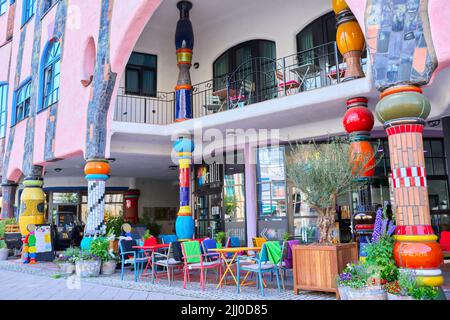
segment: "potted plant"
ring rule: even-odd
[[[76,258],[80,253],[80,249],[75,247],[72,247],[68,248],[54,260],[54,263],[56,263],[61,271],[66,274],[72,274],[75,270],[75,262]]]
[[[346,195],[352,190],[357,190],[361,185],[361,180],[356,178],[364,175],[366,171],[372,169],[369,165],[373,158],[352,152],[348,139],[332,139],[326,144],[318,145],[312,142],[308,145],[298,144],[292,147],[292,152],[288,160],[287,169],[288,178],[292,181],[295,187],[301,192],[302,200],[318,213],[317,226],[319,233],[319,239],[318,243],[294,246],[293,251],[294,275],[294,290],[297,294],[299,289],[335,292],[338,296],[338,290],[336,286],[335,277],[340,274],[347,264],[358,261],[357,243],[343,244],[336,243],[333,237],[333,232],[335,225],[337,198],[342,195]]]
[[[4,240],[0,240],[0,261],[6,261],[8,259],[9,253],[9,249],[8,249],[5,241]]]
[[[222,231],[221,232],[217,232],[215,236],[215,239],[218,244],[223,246],[225,245],[226,233]]]
[[[110,275],[114,274],[116,268],[117,262],[116,258],[109,246],[110,241],[106,238],[99,237],[95,239],[91,242],[90,249],[91,254],[97,257],[101,260],[101,273],[105,275]]]
[[[92,254],[88,251],[81,251],[80,254],[75,257],[75,268],[77,276],[82,278],[91,277],[95,277],[100,274],[101,264],[101,260],[96,256]]]
[[[106,230],[107,238],[110,239],[109,246],[113,251],[117,253],[119,251],[118,246],[118,239],[120,236],[122,231],[121,227],[125,222],[123,218],[121,217],[115,217],[108,219],[108,220],[106,224]]]
[[[438,298],[439,294],[438,288],[426,286],[420,286],[417,282],[414,273],[410,271],[403,271],[399,274],[398,279],[385,285],[385,289],[387,293],[388,300],[434,300]]]
[[[292,237],[290,233],[289,232],[285,232],[283,235],[283,241],[288,241],[292,239]]]
[[[338,277],[336,280],[341,300],[387,300],[387,295],[384,289],[377,280],[379,277],[379,269],[373,266],[369,266],[365,263],[361,263],[357,264],[348,264],[342,273]]]

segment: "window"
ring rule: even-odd
[[[6,13],[8,6],[8,1],[6,0],[0,0],[0,15],[2,15]]]
[[[126,67],[125,82],[125,90],[126,94],[138,95],[156,97],[157,93],[157,56],[155,55],[146,54],[133,52]]]
[[[43,58],[42,72],[41,76],[42,84],[42,99],[40,102],[38,111],[44,109],[58,102],[59,98],[60,67],[61,47],[61,43],[58,41],[52,41],[48,46],[45,51]]]
[[[257,155],[258,159],[257,180],[258,213],[260,217],[285,217],[287,212],[286,201],[286,181],[285,158],[285,150],[283,146],[279,147],[259,148]]]
[[[28,117],[30,109],[31,93],[31,79],[30,79],[16,91],[15,108],[15,112],[13,113],[12,126],[19,122]]]
[[[276,51],[275,42],[266,40],[252,40],[237,45],[229,49],[220,56],[213,64],[214,90],[219,90],[226,87],[226,76],[234,72],[239,68],[238,73],[232,81],[238,82],[244,80],[248,80],[254,84],[254,92],[259,93],[257,98],[259,102],[270,98],[271,91],[275,86],[275,79],[274,74],[276,66],[275,60],[276,58]],[[256,60],[251,60],[255,58],[260,58]]]
[[[107,192],[105,195],[105,203],[104,218],[106,222],[111,218],[123,217],[124,209],[124,200],[123,193],[111,193]],[[88,196],[84,194],[82,195],[81,212],[81,219],[83,223],[87,223],[88,213],[89,215],[88,208]]]
[[[36,11],[36,4],[37,4],[36,0],[23,0],[23,4],[22,21],[22,25],[29,21]]]
[[[1,84],[0,82],[0,138],[4,138],[6,133],[6,119],[7,107],[7,103],[8,85],[6,84]]]

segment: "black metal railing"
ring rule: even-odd
[[[346,66],[338,52],[336,42],[332,42],[279,59],[272,59],[264,57],[253,58],[240,65],[233,73],[193,85],[192,102],[193,118],[199,118],[210,114],[243,107],[260,102],[334,85],[340,83],[344,77]],[[127,94],[124,89],[120,87],[118,95],[114,120],[119,121],[155,124],[169,124],[174,122],[175,92],[158,92],[155,97]],[[366,61],[362,60],[363,70],[366,71]]]

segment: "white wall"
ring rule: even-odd
[[[193,84],[209,80],[213,77],[212,66],[214,61],[225,51],[235,45],[248,40],[257,39],[265,39],[275,41],[277,57],[287,56],[296,53],[296,34],[312,21],[331,10],[331,0],[302,0],[246,0],[244,9],[239,11],[239,1],[229,1],[228,10],[211,10],[199,18],[195,10],[202,12],[206,10],[198,7],[206,4],[201,1],[194,1],[194,8],[191,14],[194,29],[195,41],[193,63],[197,62],[201,65],[199,69],[191,68],[191,75]],[[174,43],[174,36],[177,17],[172,15],[166,18],[174,20],[169,22],[164,21],[164,17],[159,16],[151,19],[135,47],[135,51],[158,55],[157,91],[173,92],[178,76]],[[166,0],[161,5],[155,15],[167,15],[176,11],[174,3]],[[215,8],[213,3],[223,0],[208,0],[208,6]],[[123,78],[120,86],[124,85]],[[255,3],[252,7],[249,3]]]

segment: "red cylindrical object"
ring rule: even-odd
[[[353,107],[347,110],[343,121],[343,125],[347,133],[358,132],[369,132],[373,129],[374,125],[374,117],[371,111],[367,107],[359,106],[357,107]]]
[[[128,190],[124,195],[124,200],[125,204],[124,207],[124,220],[131,223],[136,224],[138,221],[138,202],[140,194],[140,190]]]

